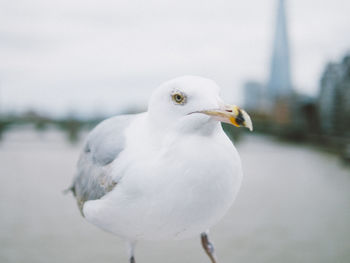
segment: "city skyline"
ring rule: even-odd
[[[212,78],[223,88],[223,95],[229,102],[242,103],[240,88],[245,81],[253,78],[266,84],[271,53],[274,20],[277,0],[258,1],[201,3],[197,1],[183,1],[165,4],[156,1],[134,5],[126,1],[111,2],[97,1],[86,3],[82,1],[64,1],[47,3],[42,0],[37,0],[30,3],[23,2],[19,5],[13,1],[2,5],[0,27],[2,40],[0,47],[0,110],[5,111],[21,111],[32,109],[55,115],[63,115],[73,111],[79,114],[91,114],[101,111],[108,114],[139,105],[144,105],[153,89],[160,83],[178,75],[189,74],[201,75]],[[291,67],[293,83],[297,91],[309,94],[316,94],[323,69],[328,61],[337,61],[349,50],[350,44],[348,13],[350,3],[346,1],[298,1],[287,1],[288,20],[292,54]]]

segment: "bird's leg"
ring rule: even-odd
[[[128,244],[128,251],[129,259],[129,263],[136,263],[134,255],[134,250],[136,243],[135,241],[129,241]]]
[[[216,259],[214,253],[214,246],[210,242],[208,237],[208,233],[207,232],[203,232],[201,235],[201,240],[202,246],[204,249],[206,253],[209,257],[212,263],[216,263]]]

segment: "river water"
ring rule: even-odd
[[[245,175],[244,181],[240,194],[230,211],[219,224],[211,229],[211,238],[214,243],[219,262],[250,263],[276,262],[291,263],[329,262],[346,263],[350,262],[350,170],[341,163],[336,156],[316,150],[309,146],[283,143],[269,137],[257,136],[245,136],[237,145],[242,159]],[[0,263],[12,262],[23,263],[71,262],[78,263],[101,262],[110,263],[127,262],[125,244],[118,238],[102,231],[84,221],[79,212],[71,195],[63,195],[61,191],[69,185],[73,175],[80,145],[73,146],[67,143],[60,133],[51,131],[38,134],[30,131],[17,131],[6,134],[0,146]],[[198,237],[184,241],[140,242],[136,248],[136,262],[173,262],[209,262],[200,245]]]

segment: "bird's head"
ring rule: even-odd
[[[151,118],[162,125],[167,125],[182,122],[180,123],[192,124],[189,126],[196,128],[205,123],[218,121],[227,123],[239,127],[245,127],[252,131],[253,128],[251,120],[248,114],[237,106],[224,103],[220,96],[220,88],[213,80],[195,76],[184,76],[173,79],[162,84],[154,91],[149,102],[148,111]]]

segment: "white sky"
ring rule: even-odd
[[[186,74],[206,76],[214,79],[223,89],[223,97],[226,101],[239,104],[241,100],[240,92],[243,82],[249,79],[267,81],[274,28],[276,0],[214,1],[192,0],[160,1],[106,0],[62,0],[58,1],[36,0],[27,1],[0,0],[0,110],[5,111],[20,111],[32,109],[56,115],[66,114],[70,112],[85,115],[100,113],[110,114],[125,109],[145,104],[153,89],[162,82],[171,78]],[[338,61],[350,48],[350,0],[287,0],[287,11],[290,42],[293,84],[299,91],[310,94],[316,94],[320,75],[328,60]]]

